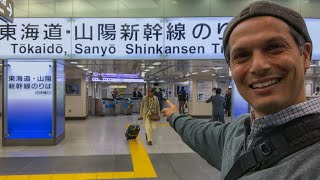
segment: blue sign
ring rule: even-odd
[[[5,87],[7,91],[7,125],[6,138],[11,139],[31,139],[52,138],[52,131],[53,127],[52,124],[53,102],[53,65],[51,61],[25,62],[9,61],[7,67],[7,83]]]

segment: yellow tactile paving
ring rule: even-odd
[[[84,180],[93,179],[97,179],[97,173],[81,173],[79,174],[75,174],[75,175],[74,179],[77,180]]]
[[[150,159],[147,153],[143,143],[139,135],[136,140],[130,141],[129,140],[129,144],[134,171],[126,172],[108,172],[86,173],[60,174],[54,174],[32,175],[4,175],[0,176],[0,180],[79,180],[108,179],[112,179],[145,178],[156,178],[157,176]],[[157,126],[170,126],[167,124],[157,124]]]
[[[5,176],[7,177],[3,179],[5,180],[28,180],[30,176],[31,175],[17,175],[13,176]],[[2,180],[1,177],[0,180]]]
[[[171,125],[168,123],[157,123],[156,125],[160,127],[169,127]],[[144,126],[144,124],[141,124],[141,126]]]

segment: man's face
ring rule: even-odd
[[[257,117],[259,117],[280,111],[288,106],[305,101],[304,88],[304,71],[310,67],[310,62],[309,57],[311,50],[311,45],[307,42],[302,49],[298,47],[289,32],[289,26],[283,21],[277,18],[266,16],[262,16],[248,19],[236,26],[231,35],[229,40],[230,56],[230,66],[233,77],[239,92],[249,103],[254,109]]]
[[[150,97],[154,96],[153,95],[153,91],[149,89],[147,92],[147,95]]]

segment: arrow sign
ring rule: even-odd
[[[13,0],[0,0],[0,19],[4,20],[6,22],[10,21],[9,22],[13,23],[14,15],[14,4]]]

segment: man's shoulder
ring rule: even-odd
[[[249,113],[245,113],[243,114],[242,114],[234,118],[230,124],[229,128],[230,127],[231,127],[235,128],[241,126],[245,127],[244,126],[245,121],[250,119],[250,117]]]

